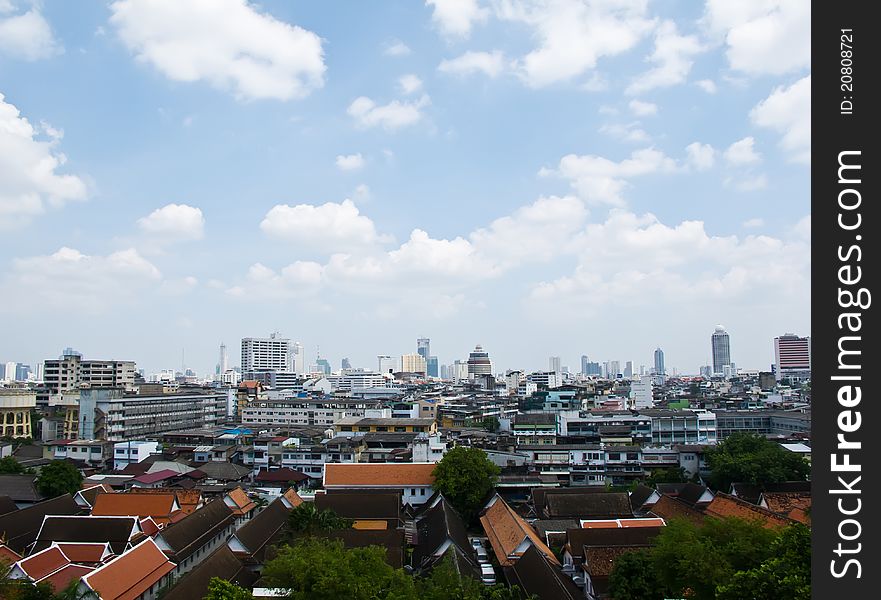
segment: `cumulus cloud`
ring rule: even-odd
[[[489,14],[489,10],[481,6],[479,0],[426,0],[426,6],[432,7],[432,20],[437,28],[445,35],[449,37],[468,38],[474,25],[485,22]]]
[[[696,81],[696,85],[700,88],[705,92],[709,94],[715,94],[717,91],[717,87],[714,81],[707,79]]]
[[[386,44],[382,54],[389,56],[397,57],[409,55],[411,52],[410,48],[405,44],[399,40],[395,40]]]
[[[625,124],[606,124],[600,127],[600,132],[620,141],[635,143],[645,143],[650,140],[650,136],[645,130],[640,127],[640,123],[638,121]]]
[[[811,4],[800,0],[742,0],[735,2],[727,0],[707,0],[705,8],[705,14],[702,20],[709,34],[723,41],[727,47],[726,54],[730,65],[733,69],[755,75],[769,74],[778,75],[809,67],[811,46]]]
[[[268,99],[288,100],[305,97],[313,90],[322,86],[325,66],[321,39],[314,32],[286,23],[258,10],[246,0],[119,0],[109,5],[112,13],[110,20],[124,44],[143,62],[149,64],[174,81],[191,82],[204,81],[219,89],[228,90],[241,100]]]
[[[764,219],[760,218],[752,218],[743,222],[742,225],[745,228],[756,228],[761,227],[765,225]]]
[[[723,182],[727,185],[732,185],[737,191],[749,192],[761,190],[767,188],[767,177],[762,174],[755,175],[749,174],[735,177],[729,177]]]
[[[591,203],[621,206],[625,204],[623,193],[628,184],[628,179],[658,173],[672,173],[679,169],[676,161],[654,148],[648,148],[634,151],[629,158],[616,162],[600,156],[592,155],[581,156],[572,154],[564,156],[556,169],[542,169],[539,174],[544,176],[555,175],[569,180],[572,186],[582,198]]]
[[[45,211],[46,205],[58,208],[71,201],[85,200],[88,189],[80,176],[58,173],[66,161],[66,156],[57,149],[63,132],[43,123],[42,132],[49,139],[41,139],[41,131],[32,126],[26,118],[21,115],[17,107],[5,101],[4,96],[0,93],[0,228],[8,228],[22,225]]]
[[[399,78],[398,84],[403,94],[408,95],[418,92],[422,89],[423,83],[419,77],[413,74],[408,74]]]
[[[4,54],[28,61],[33,61],[52,57],[63,51],[61,45],[55,38],[51,28],[37,6],[24,13],[6,17],[0,17],[0,55]],[[13,7],[9,6],[7,11],[0,10],[0,15],[6,12],[12,12]]]
[[[762,159],[754,147],[755,143],[754,137],[749,136],[731,144],[724,152],[724,158],[729,165],[738,166],[753,164],[757,163]]]
[[[392,131],[418,123],[423,117],[422,109],[431,104],[428,95],[424,95],[419,99],[413,102],[403,102],[396,100],[384,105],[377,105],[372,99],[362,96],[354,100],[347,109],[347,113],[353,118],[359,126],[366,128],[380,126],[387,130]]]
[[[359,170],[365,166],[365,161],[360,153],[349,155],[337,155],[335,162],[337,168],[342,171],[348,171]]]
[[[684,36],[680,35],[674,22],[670,21],[663,21],[656,31],[654,52],[646,59],[655,66],[648,71],[637,76],[625,91],[629,94],[639,94],[656,88],[667,87],[679,84],[685,81],[693,65],[693,57],[704,50],[695,35]]]
[[[499,75],[505,69],[504,57],[501,51],[496,50],[492,52],[479,52],[469,51],[455,58],[443,60],[438,67],[439,71],[444,73],[463,76],[481,73],[489,77],[493,78]]]
[[[629,102],[629,109],[637,116],[652,116],[657,114],[658,108],[656,104],[642,101],[634,99]]]
[[[379,243],[390,241],[388,236],[379,235],[372,220],[366,216],[361,214],[357,206],[350,200],[346,199],[341,203],[328,202],[322,205],[299,204],[294,206],[286,205],[276,205],[266,215],[260,225],[261,230],[271,237],[294,243],[305,249],[334,252],[353,251]]]
[[[609,0],[602,2],[587,2],[583,0],[507,0],[495,4],[497,17],[502,20],[523,24],[529,27],[538,46],[514,62],[516,70],[527,85],[537,88],[579,77],[595,68],[599,59],[618,55],[633,48],[643,37],[652,31],[653,22],[647,15],[647,0]]]
[[[138,220],[138,226],[146,234],[171,241],[199,240],[204,236],[204,219],[201,209],[184,204],[168,204],[154,211]]]
[[[779,146],[788,153],[792,161],[806,164],[810,164],[811,124],[811,99],[810,95],[811,79],[810,75],[799,80],[790,86],[775,88],[769,97],[762,101],[751,110],[750,117],[754,124],[774,130],[783,135]]]
[[[686,147],[687,159],[687,163],[693,168],[697,170],[705,170],[711,168],[715,161],[715,150],[710,144],[702,144],[698,142],[693,142]]]

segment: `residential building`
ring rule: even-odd
[[[713,375],[724,375],[726,366],[730,368],[731,364],[730,347],[730,337],[722,325],[717,325],[714,332],[711,337],[711,346]]]
[[[308,397],[280,397],[276,399],[261,399],[250,403],[240,411],[242,424],[247,426],[276,427],[306,426],[331,427],[342,419],[348,417],[363,417],[367,408],[374,405],[370,401],[341,398]]]
[[[26,389],[0,388],[0,436],[15,438],[20,437],[33,437],[31,415],[36,407],[36,392]]]
[[[643,376],[638,379],[631,382],[630,389],[630,393],[631,407],[638,410],[653,407],[653,378],[650,376]]]
[[[60,359],[44,360],[43,378],[45,386],[50,396],[67,391],[74,391],[82,387],[103,388],[120,387],[130,392],[135,390],[135,376],[136,370],[134,361],[104,360],[83,360],[81,354],[67,347]]]
[[[260,370],[294,371],[294,349],[290,339],[277,337],[275,332],[268,338],[242,338],[241,343],[241,367],[243,373]]]
[[[433,494],[434,477],[432,473],[435,467],[435,463],[390,463],[356,464],[330,463],[325,466],[323,486],[326,490],[346,490],[387,489],[400,491],[402,504],[414,506],[424,504]]]
[[[336,422],[333,427],[337,435],[351,437],[357,434],[386,432],[405,433],[421,433],[432,434],[437,431],[437,424],[434,419],[416,418],[399,419],[395,418],[381,418],[347,417]]]
[[[124,442],[119,442],[114,444],[113,457],[114,470],[120,471],[124,469],[127,465],[141,463],[149,456],[160,452],[159,443],[155,441],[137,440],[131,440]]]
[[[536,384],[539,388],[546,389],[551,389],[559,387],[562,383],[562,379],[560,374],[554,371],[541,371],[530,373],[526,378]]]
[[[401,372],[408,373],[418,373],[425,374],[427,370],[427,361],[422,355],[417,353],[418,354],[406,354],[401,356]]]
[[[551,356],[549,359],[549,372],[555,373],[559,379],[560,377],[561,379],[562,373],[561,357],[557,356]]]
[[[785,335],[774,338],[774,349],[776,373],[778,379],[786,379],[797,382],[809,380],[811,376],[811,337],[800,337],[791,333],[786,333]]]
[[[378,365],[378,372],[384,375],[398,371],[397,364],[397,359],[394,357],[386,355],[377,355]]]

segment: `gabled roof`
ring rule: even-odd
[[[89,485],[89,486],[77,492],[74,497],[75,501],[80,505],[87,508],[91,508],[98,494],[105,493],[113,493],[116,491],[108,485],[104,484]]]
[[[224,500],[234,513],[239,516],[248,514],[256,507],[256,503],[250,499],[241,487],[237,487],[226,493]]]
[[[432,463],[330,463],[325,465],[324,482],[325,487],[344,487],[348,486],[373,487],[377,488],[386,487],[430,486],[434,484],[434,477],[432,473],[436,465]]]
[[[75,515],[80,513],[81,509],[75,502],[69,493],[56,498],[44,501],[34,505],[0,517],[0,538],[15,552],[22,554],[34,541],[46,515]]]
[[[52,544],[64,553],[71,562],[80,563],[101,563],[113,553],[109,543],[94,543],[90,542],[82,543],[61,542]]]
[[[221,498],[217,498],[178,522],[168,526],[160,532],[156,539],[157,544],[176,562],[181,562],[207,543],[235,520],[235,516],[232,511]]]
[[[808,525],[810,525],[810,511],[812,503],[811,495],[810,491],[806,492],[769,492],[765,491],[760,498],[760,505],[765,506],[772,512],[783,515]]]
[[[502,566],[512,566],[530,544],[536,545],[554,564],[559,564],[558,560],[530,526],[506,504],[500,496],[496,495],[480,517],[480,521],[493,549],[497,559]]]
[[[44,496],[38,492],[35,485],[36,475],[26,474],[0,474],[0,494],[10,497],[13,501],[18,503],[31,502],[35,503],[44,499]]]
[[[636,512],[645,508],[649,508],[653,504],[661,497],[658,491],[650,487],[643,485],[639,485],[631,491],[629,496],[632,511]]]
[[[141,531],[137,517],[123,516],[106,516],[102,517],[88,516],[46,516],[37,535],[34,550],[39,551],[49,547],[54,542],[74,542],[109,543],[114,554],[120,554],[124,552],[129,543],[137,541],[140,537]]]
[[[113,493],[115,494],[99,494],[96,498],[91,514],[95,516],[127,516],[152,517],[158,524],[166,524],[179,520],[184,516],[173,493],[163,494]]]
[[[416,523],[417,532],[413,554],[413,567],[426,568],[432,567],[449,544],[457,546],[460,552],[471,564],[473,568],[477,568],[477,558],[468,538],[466,527],[460,516],[455,510],[442,496]]]
[[[758,504],[762,491],[762,487],[757,485],[744,483],[732,483],[729,490],[730,494],[752,504]]]
[[[578,495],[590,493],[607,493],[606,487],[600,486],[593,487],[586,486],[584,487],[532,487],[530,490],[530,502],[536,511],[540,511],[545,504],[546,497],[550,494],[573,494]]]
[[[203,598],[207,593],[209,581],[215,576],[237,584],[249,589],[255,582],[258,576],[245,567],[225,543],[190,571],[182,577],[167,594],[163,596],[163,600],[191,600]]]
[[[544,507],[542,512],[544,517],[557,519],[562,518],[625,518],[633,516],[628,494],[624,492],[598,492],[581,494],[546,494]]]
[[[228,543],[234,552],[251,557],[260,556],[266,545],[270,543],[282,529],[285,524],[290,511],[281,500],[277,499],[269,504],[266,508],[237,530]]]
[[[164,469],[154,472],[149,472],[136,477],[131,481],[147,485],[181,476],[179,472],[168,469]]]
[[[199,490],[191,490],[175,487],[174,488],[168,487],[149,488],[133,487],[126,493],[135,494],[162,494],[173,493],[177,500],[181,510],[185,514],[190,514],[197,509],[202,500],[201,493]]]
[[[31,555],[17,562],[15,566],[31,579],[35,581],[42,579],[62,568],[71,562],[68,558],[61,550],[56,547],[52,547]]]
[[[684,484],[678,493],[677,498],[692,506],[705,505],[711,501],[713,497],[713,493],[705,486],[690,482]]]
[[[301,472],[290,468],[285,467],[278,469],[268,471],[262,468],[255,477],[255,481],[263,483],[279,483],[300,482],[310,478]]]
[[[174,569],[176,565],[169,561],[152,539],[148,539],[124,554],[115,558],[81,579],[90,589],[98,593],[102,600],[133,600],[155,585],[162,577]]]
[[[582,598],[583,594],[570,578],[561,571],[558,565],[553,563],[539,550],[532,545],[514,565],[505,572],[511,586],[516,585],[529,596],[535,595],[541,600],[578,600]]]
[[[0,516],[16,511],[18,508],[16,504],[9,495],[0,495]]]
[[[17,553],[11,549],[3,543],[0,543],[0,563],[3,563],[7,565],[12,564],[16,562],[21,559],[21,555]]]
[[[567,531],[567,540],[565,548],[572,556],[585,560],[586,549],[598,547],[602,548],[625,547],[647,547],[651,545],[655,537],[663,530],[663,526],[655,526],[653,527],[619,528],[575,529]]]
[[[377,546],[386,550],[386,563],[394,568],[398,569],[403,567],[403,561],[405,541],[403,531],[391,529],[377,531],[371,530],[344,529],[325,533],[327,538],[333,540],[341,540],[346,548],[361,548],[371,546]]]
[[[303,503],[303,500],[293,488],[290,488],[284,492],[281,497],[286,504],[287,502],[288,508],[294,508],[298,506]]]
[[[93,571],[95,567],[77,564],[68,564],[52,574],[37,582],[47,584],[57,593],[63,591],[73,581],[78,580],[82,577]]]
[[[775,528],[784,527],[792,523],[792,519],[774,513],[769,510],[752,504],[737,497],[722,493],[718,493],[713,500],[705,509],[705,515],[722,518],[727,517],[735,517],[747,520],[756,520],[761,522],[765,528]]]
[[[651,508],[650,514],[663,518],[667,521],[678,518],[685,519],[696,525],[702,525],[704,518],[704,513],[696,509],[684,502],[674,497],[662,494],[660,498]]]
[[[362,520],[384,520],[397,521],[401,519],[401,508],[400,493],[349,493],[345,494],[315,494],[314,505],[319,511],[329,509],[341,517]],[[394,527],[399,526],[395,522]]]
[[[226,462],[215,461],[205,463],[199,466],[198,470],[204,473],[208,478],[223,481],[238,481],[244,479],[251,471],[251,469],[242,465]]]

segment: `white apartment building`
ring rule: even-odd
[[[630,387],[630,394],[631,408],[637,409],[651,408],[653,405],[653,376],[643,376],[638,379],[632,380]]]
[[[139,463],[143,461],[152,454],[156,454],[160,452],[158,442],[154,441],[137,440],[115,443],[113,456],[114,466],[114,470],[123,470],[127,465]]]
[[[134,361],[100,360],[85,360],[77,353],[69,353],[58,359],[44,361],[43,379],[50,395],[66,391],[72,391],[84,386],[93,387],[121,387],[128,391],[133,391],[136,370]]]
[[[270,338],[243,338],[241,342],[241,368],[242,372],[261,370],[294,371],[294,348],[290,339],[284,338],[279,338],[272,334]]]
[[[331,427],[338,421],[346,417],[364,417],[366,408],[373,404],[358,400],[290,397],[255,401],[248,404],[241,412],[242,425],[247,426],[262,426],[287,427],[299,425],[308,426]]]

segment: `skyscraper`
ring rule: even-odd
[[[391,356],[385,355],[377,355],[378,365],[378,371],[381,373],[386,374],[395,372],[397,369],[397,359]]]
[[[293,369],[293,349],[290,339],[277,337],[277,333],[272,333],[269,338],[242,338],[241,367],[243,372],[259,370],[273,370],[286,372]]]
[[[811,337],[800,337],[791,333],[787,333],[774,339],[774,350],[777,379],[788,378],[800,381],[810,379],[811,365]]]
[[[713,368],[713,374],[723,374],[725,371],[725,367],[731,365],[730,348],[730,339],[728,334],[722,325],[717,325],[711,339],[711,345]]]
[[[626,361],[623,374],[625,379],[631,379],[634,375],[633,361]]]
[[[421,337],[417,339],[417,353],[422,356],[426,363],[431,355],[430,352],[430,339],[428,338]]]
[[[229,369],[227,348],[225,343],[221,343],[220,347],[218,368],[219,374],[223,374]]]
[[[352,368],[351,365],[350,360],[346,357],[341,359],[341,369],[347,370]]]
[[[427,375],[430,377],[438,377],[439,375],[438,358],[435,356],[429,356],[427,363]]]
[[[549,359],[549,370],[555,373],[559,376],[562,372],[561,365],[561,357],[557,356],[551,356]]]
[[[468,376],[470,380],[483,375],[491,375],[493,372],[493,366],[488,354],[479,343],[469,355],[468,364]]]
[[[665,375],[666,373],[665,369],[664,354],[663,350],[659,346],[654,352],[654,373],[657,375]]]
[[[588,367],[589,359],[587,355],[582,355],[581,358],[581,371],[582,375],[588,375]]]

